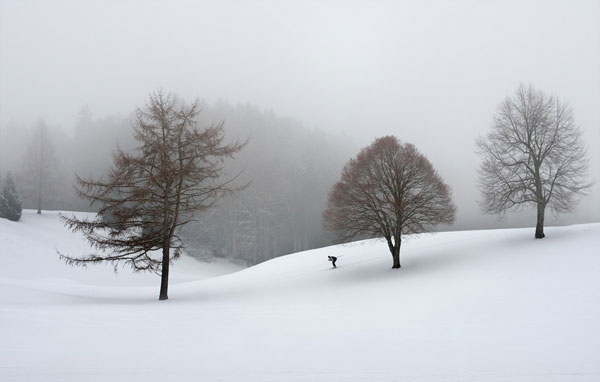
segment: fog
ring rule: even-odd
[[[514,93],[520,83],[530,83],[569,102],[584,133],[592,164],[590,178],[597,181],[600,168],[600,1],[403,1],[211,1],[0,1],[0,173],[16,166],[31,130],[41,117],[50,128],[72,138],[86,104],[97,122],[105,118],[127,120],[136,106],[142,106],[148,93],[159,87],[176,93],[186,100],[202,99],[213,116],[239,118],[241,110],[219,114],[218,102],[225,102],[233,111],[236,105],[251,105],[259,121],[267,120],[271,111],[280,125],[292,124],[294,129],[329,137],[314,141],[331,146],[338,155],[327,169],[332,172],[376,137],[391,134],[414,144],[427,156],[451,188],[458,211],[455,229],[533,225],[532,214],[507,215],[503,220],[480,214],[476,170],[480,161],[475,152],[475,137],[486,134],[499,101]],[[600,220],[600,200],[597,183],[572,214],[548,218],[549,225]],[[117,133],[106,142],[108,153],[117,141]],[[235,130],[245,138],[244,123],[240,119]],[[320,184],[324,190],[336,180],[334,175]],[[118,122],[125,130],[129,124]]]

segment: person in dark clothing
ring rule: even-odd
[[[328,256],[328,261],[331,261],[334,269],[335,267],[336,269],[336,265],[337,257],[333,256]]]

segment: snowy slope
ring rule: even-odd
[[[147,286],[157,290],[160,281],[159,276],[149,273],[134,273],[128,268],[119,267],[116,274],[113,266],[106,264],[91,265],[85,268],[66,266],[59,258],[57,251],[69,255],[79,256],[91,252],[90,248],[83,236],[74,234],[62,225],[59,219],[59,211],[44,211],[43,215],[38,215],[32,210],[24,210],[21,220],[15,223],[0,218],[0,281],[5,285],[18,285],[29,291],[46,292],[50,291],[61,292],[65,295],[79,295],[88,296],[90,292],[103,296],[113,295],[122,297],[123,286]],[[173,265],[170,274],[171,283],[176,283],[201,279],[238,271],[241,267],[224,261],[205,264],[185,255]],[[3,294],[0,298],[1,303],[24,300],[20,294]],[[91,213],[76,213],[80,217],[93,217]],[[140,291],[145,288],[133,288]],[[70,216],[73,213],[64,213]],[[132,295],[137,297],[137,292]]]
[[[533,240],[533,229],[448,232],[407,238],[403,243],[400,270],[391,270],[391,257],[382,241],[369,241],[314,250],[278,258],[242,271],[207,279],[206,266],[189,258],[175,264],[169,301],[157,302],[158,280],[156,275],[130,276],[124,271],[115,276],[109,266],[75,270],[59,262],[55,250],[85,250],[85,241],[63,229],[56,216],[35,216],[28,212],[20,223],[0,222],[0,380],[69,381],[94,380],[129,381],[291,381],[600,381],[600,224],[547,228],[545,240]],[[339,256],[339,269],[331,270],[326,255]]]

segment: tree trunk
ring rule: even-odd
[[[401,268],[400,261],[400,253],[401,241],[397,240],[394,246],[393,247],[392,253],[393,261],[393,269]]]
[[[41,190],[42,189],[38,190],[38,201],[37,206],[38,204],[37,214],[41,214],[42,205],[42,201]]]
[[[43,172],[42,170],[44,162],[44,131],[42,126],[41,131],[40,140],[40,148],[38,168],[38,199],[37,203],[38,205],[37,214],[41,214],[42,206],[42,182]]]
[[[37,198],[37,214],[41,214],[42,206],[42,177],[41,170],[40,168],[38,183],[38,188],[37,193],[38,191]]]
[[[161,280],[161,284],[160,291],[159,300],[164,300],[168,299],[168,280],[169,276],[170,254],[170,246],[166,243],[163,247],[162,267]]]
[[[542,203],[538,202],[537,205],[537,221],[536,226],[535,237],[536,239],[540,239],[545,237],[544,230],[544,223],[545,205]]]

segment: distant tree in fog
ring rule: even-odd
[[[23,169],[19,178],[26,201],[37,209],[37,213],[40,214],[47,204],[56,197],[56,191],[58,188],[58,162],[53,140],[46,125],[43,121],[39,121],[35,129],[29,145],[25,154]]]
[[[20,219],[22,211],[21,198],[17,190],[12,174],[9,172],[6,177],[2,190],[0,194],[0,217],[5,218],[12,221],[17,221]]]
[[[97,218],[93,220],[63,217],[65,224],[74,231],[82,232],[99,253],[84,257],[60,256],[70,265],[84,265],[107,261],[116,264],[123,261],[137,271],[153,271],[161,274],[160,301],[168,298],[169,263],[179,256],[182,245],[178,231],[192,219],[192,214],[209,208],[224,195],[241,189],[234,184],[235,178],[221,179],[223,159],[232,157],[245,146],[238,143],[224,144],[224,123],[201,129],[196,119],[200,111],[197,101],[187,106],[175,96],[158,91],[150,95],[144,109],[138,109],[134,131],[138,146],[131,154],[119,150],[115,153],[113,167],[107,175],[99,180],[78,178],[79,195],[93,203],[98,203],[100,207]],[[162,251],[161,257],[151,252],[158,250]]]
[[[476,141],[483,159],[479,172],[479,180],[482,197],[481,206],[486,213],[499,214],[529,206],[536,206],[537,212],[535,238],[543,238],[545,210],[548,205],[555,213],[572,211],[576,203],[576,195],[583,193],[592,185],[585,180],[588,168],[588,161],[580,130],[575,123],[572,110],[567,104],[561,102],[555,97],[538,90],[531,85],[526,87],[521,85],[513,97],[507,97],[498,107],[491,130],[485,138],[480,138]]]
[[[417,151],[414,145],[406,143],[402,145],[396,137],[387,136],[376,140],[369,146],[362,149],[356,157],[347,162],[342,172],[341,178],[331,189],[323,216],[325,226],[336,234],[341,241],[370,237],[385,237],[393,259],[393,268],[400,268],[400,250],[402,234],[428,232],[436,225],[442,223],[451,224],[455,218],[455,207],[451,199],[451,192],[426,157]]]
[[[92,113],[88,107],[84,105],[79,112],[74,129],[72,153],[78,160],[74,163],[75,171],[79,174],[85,174],[90,177],[98,177],[105,173],[111,165],[112,161],[112,152],[117,145],[126,152],[135,146],[135,141],[130,127],[132,118],[116,115],[107,116],[100,118],[93,118]]]

